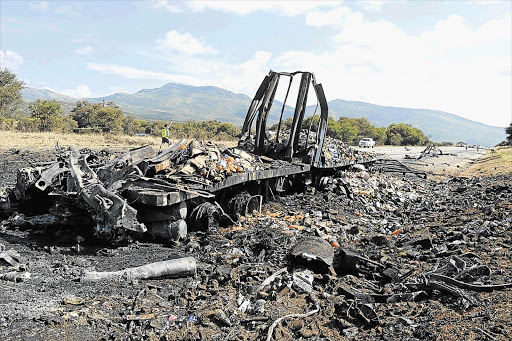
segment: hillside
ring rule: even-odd
[[[438,142],[448,141],[453,142],[463,141],[472,144],[479,144],[488,146],[492,146],[504,140],[506,136],[504,128],[490,126],[463,118],[449,113],[434,110],[381,106],[362,102],[348,101],[338,99],[329,102],[329,116],[337,119],[341,116],[356,118],[364,117],[374,125],[380,127],[386,127],[393,123],[407,123],[422,130],[431,139]],[[312,111],[315,108],[307,108]]]
[[[37,89],[28,87],[24,87],[21,91],[22,96],[25,101],[30,102],[34,101],[38,99],[45,100],[53,100],[65,102],[76,102],[78,99],[64,95],[59,94],[47,89]]]
[[[108,101],[112,100],[119,104],[125,112],[146,118],[168,120],[173,119],[178,121],[195,120],[208,120],[215,119],[221,121],[235,121],[237,124],[244,119],[250,99],[247,95],[233,93],[224,89],[213,87],[196,87],[174,83],[169,83],[160,88],[152,89],[143,89],[134,94],[130,94],[120,93],[105,97],[88,99],[93,102],[98,102],[103,100]]]
[[[238,126],[242,125],[252,98],[244,94],[237,94],[227,90],[211,86],[204,86],[198,87],[174,83],[169,83],[159,88],[153,89],[144,89],[132,94],[120,93],[98,98],[87,98],[89,102],[114,101],[128,114],[147,119],[172,120],[178,121],[197,120],[217,120],[231,123]],[[419,128],[431,139],[438,142],[447,141],[455,142],[464,141],[473,144],[480,144],[490,146],[497,144],[505,139],[504,128],[485,125],[448,113],[432,110],[381,106],[362,102],[348,101],[337,99],[329,102],[329,116],[337,119],[341,116],[354,118],[365,117],[374,125],[380,127],[386,127],[392,123],[407,123]],[[41,90],[30,88],[26,88],[21,91],[24,100],[29,102],[38,98],[43,99],[56,100],[63,104],[65,113],[70,111],[77,99],[55,93],[49,90]],[[270,124],[277,122],[282,104],[276,100],[268,118]],[[284,117],[289,117],[293,109],[287,105]],[[315,106],[309,106],[307,111],[310,115],[313,111]]]
[[[193,120],[216,120],[231,123],[237,125],[242,125],[252,98],[244,94],[237,94],[221,88],[210,86],[195,87],[176,83],[169,83],[160,88],[141,90],[134,94],[120,93],[105,97],[88,99],[93,102],[108,101],[112,100],[119,104],[125,112],[146,118],[154,119],[182,121]],[[276,101],[280,108],[273,107],[269,116],[269,121],[274,122],[278,120],[281,103]]]

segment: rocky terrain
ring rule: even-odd
[[[346,339],[417,340],[510,340],[512,336],[512,229],[512,178],[510,174],[471,178],[451,177],[436,179],[376,173],[355,169],[340,172],[299,193],[276,196],[264,204],[261,212],[254,212],[227,226],[213,225],[207,233],[190,233],[187,239],[178,243],[164,244],[141,240],[119,245],[103,244],[78,226],[24,229],[14,228],[5,215],[0,228],[0,337],[4,340],[118,340],[342,340]],[[127,277],[114,281],[84,281],[84,274],[90,271],[114,271],[161,261],[193,256],[197,263],[196,275],[187,277],[140,280]],[[37,152],[4,149],[0,154],[0,187],[15,183],[16,168],[53,158],[51,151]]]

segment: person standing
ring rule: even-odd
[[[162,129],[161,133],[162,139],[162,144],[165,143],[169,144],[169,133],[168,124],[165,124]]]
[[[161,144],[159,150],[161,150],[163,144],[167,144],[167,146],[170,146],[169,133],[168,124],[165,124],[162,129],[161,132]]]

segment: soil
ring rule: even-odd
[[[0,259],[0,275],[14,270],[18,273],[29,272],[31,277],[18,282],[0,279],[0,340],[267,340],[369,340],[512,340],[512,289],[483,292],[459,289],[455,294],[441,289],[427,290],[416,299],[376,303],[372,297],[405,293],[408,283],[424,284],[425,273],[443,268],[460,268],[460,259],[466,268],[486,269],[484,274],[461,276],[459,280],[476,285],[512,283],[512,178],[511,174],[479,178],[448,178],[442,181],[382,174],[371,174],[377,188],[370,192],[354,173],[344,173],[339,176],[347,185],[348,191],[334,184],[324,190],[308,187],[301,193],[290,193],[267,202],[261,212],[248,215],[232,226],[215,226],[207,233],[190,233],[188,239],[176,245],[140,240],[120,245],[103,244],[78,227],[19,229],[11,226],[6,216],[0,227],[0,252],[14,250],[19,254],[19,264],[13,266]],[[80,280],[85,271],[112,271],[192,255],[198,263],[197,275],[188,278],[137,280],[114,282],[84,282]],[[304,239],[317,235],[329,241],[334,249],[334,273],[319,267],[317,263],[300,262],[290,256],[292,249]],[[17,168],[54,158],[51,150],[28,151],[11,149],[0,151],[0,187],[14,184]],[[302,291],[293,284],[292,273],[308,269],[315,273],[311,293]],[[253,290],[282,267],[288,270],[257,292]],[[299,314],[281,319],[269,333],[274,322],[289,314]]]

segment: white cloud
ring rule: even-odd
[[[88,86],[83,84],[79,85],[73,89],[65,89],[59,92],[61,93],[68,96],[75,98],[84,98],[89,97],[93,94],[92,93]]]
[[[158,64],[167,69],[139,69],[126,66],[88,63],[88,69],[100,72],[115,74],[134,79],[152,79],[177,82],[193,85],[213,85],[252,96],[269,69],[281,71],[309,70],[315,72],[318,82],[323,83],[329,101],[338,98],[363,101],[383,105],[442,110],[474,120],[495,125],[508,125],[512,108],[511,88],[512,52],[512,28],[511,19],[508,15],[488,21],[475,28],[470,26],[463,17],[456,15],[448,16],[418,33],[411,33],[388,21],[369,20],[363,13],[344,7],[337,7],[326,10],[314,9],[306,15],[306,24],[315,27],[330,27],[334,32],[329,52],[305,51],[289,51],[278,55],[265,51],[257,51],[247,60],[233,61],[228,55],[201,57],[199,53],[204,52],[205,45],[193,37],[199,44],[185,47],[191,40],[182,38],[187,34],[175,33],[180,39],[161,39],[158,44],[183,52],[187,50],[190,55],[185,58],[180,54],[146,55],[163,60]]]
[[[273,63],[281,69],[307,69],[315,71],[319,82],[323,82],[329,99],[339,98],[368,101],[377,104],[442,110],[474,120],[496,125],[506,125],[512,111],[512,80],[510,74],[512,67],[512,25],[510,16],[488,21],[476,29],[472,29],[461,16],[455,15],[450,16],[418,34],[410,34],[390,22],[367,20],[362,13],[340,7],[327,11],[312,10],[306,17],[307,24],[317,27],[328,26],[338,31],[333,37],[334,51],[329,53],[290,51],[277,57]]]
[[[174,30],[172,30],[166,34],[164,38],[156,41],[161,49],[172,49],[176,51],[181,53],[190,55],[207,54],[215,54],[218,52],[210,46],[204,44],[190,34],[188,33],[180,33]]]
[[[383,6],[385,2],[384,0],[366,0],[368,1],[363,1],[359,2],[362,4],[364,10],[369,11],[378,11],[382,10]]]
[[[223,61],[209,61],[194,57],[187,58],[186,60],[178,56],[166,61],[173,67],[169,67],[171,72],[165,73],[148,70],[143,70],[126,66],[107,64],[100,64],[90,63],[86,65],[88,69],[100,72],[118,75],[132,79],[152,79],[182,83],[197,86],[212,85],[224,88],[232,91],[245,93],[252,95],[263,78],[263,76],[271,69],[270,63],[271,53],[264,51],[256,51],[252,57],[247,60],[240,63],[230,63]]]
[[[127,78],[134,79],[153,79],[168,80],[172,79],[173,75],[157,72],[146,70],[142,70],[131,67],[111,64],[107,64],[87,63],[87,69],[95,71],[123,76]]]
[[[63,16],[70,17],[78,16],[80,12],[84,7],[84,5],[78,2],[59,2],[62,4],[53,10],[55,13]]]
[[[174,1],[160,0],[156,0],[158,1],[153,1],[152,7],[155,8],[160,9],[164,9],[172,13],[177,13],[182,12],[182,9],[178,3]]]
[[[24,61],[22,57],[13,51],[9,50],[4,51],[0,49],[0,67],[4,68],[8,68],[12,70],[16,70],[20,68]]]
[[[181,2],[175,1],[160,0],[153,2],[153,8],[163,8],[173,13],[181,12],[187,9],[197,12],[202,12],[208,10],[213,10],[225,12],[243,16],[247,15],[253,12],[260,11],[271,12],[283,15],[292,16],[303,14],[316,8],[325,7],[333,7],[339,5],[341,1],[255,1],[185,1]]]
[[[493,5],[497,5],[498,4],[503,3],[503,1],[497,0],[476,0],[472,1],[469,1],[472,3],[483,6]]]
[[[47,1],[40,1],[42,2],[34,3],[30,3],[29,5],[29,9],[34,11],[47,12],[49,8],[49,5]]]
[[[93,51],[92,47],[88,45],[86,46],[75,49],[75,52],[78,54],[83,55],[87,55],[92,53]]]
[[[83,35],[72,39],[72,42],[75,43],[83,43],[87,42],[92,38],[92,34],[88,33]]]
[[[351,9],[347,7],[338,7],[328,11],[322,11],[318,10],[308,12],[306,16],[306,24],[316,27],[322,27],[326,26],[341,27],[343,23],[349,16],[354,15]],[[358,14],[361,16],[363,14]]]

